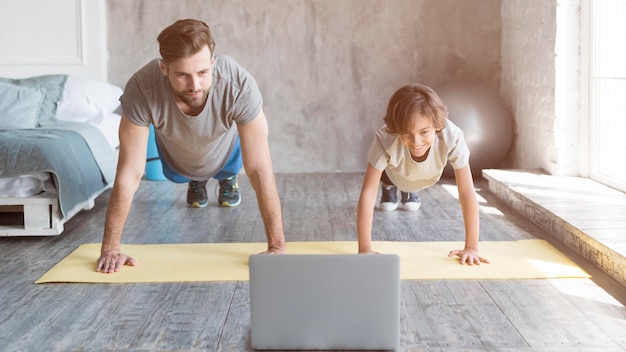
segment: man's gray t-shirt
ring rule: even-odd
[[[244,124],[250,122],[260,113],[262,106],[262,96],[253,76],[228,56],[217,54],[213,71],[213,82],[208,95],[207,102],[201,113],[196,116],[186,115],[178,108],[169,82],[160,69],[158,59],[152,61],[136,72],[128,82],[120,99],[123,113],[132,123],[142,126],[154,125],[156,139],[164,159],[176,172],[190,179],[201,180],[207,179],[219,172],[227,161],[235,144],[237,136],[236,124]]]

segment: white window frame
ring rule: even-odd
[[[603,160],[599,156],[600,151],[598,147],[600,139],[597,122],[597,117],[595,114],[597,101],[594,97],[594,63],[595,59],[594,26],[594,6],[595,2],[592,0],[581,0],[581,97],[580,101],[582,126],[588,126],[588,128],[581,128],[580,132],[581,150],[585,151],[589,154],[581,156],[581,175],[586,176],[599,182],[622,191],[626,192],[626,179],[620,179],[610,175],[601,172],[602,167],[599,163]],[[616,152],[612,162],[626,164],[626,158],[618,152]]]

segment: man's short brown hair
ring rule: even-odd
[[[208,46],[213,56],[214,53],[215,41],[208,25],[204,22],[193,19],[183,19],[177,21],[163,30],[157,38],[160,46],[159,50],[162,58],[165,63],[170,63],[178,59],[189,57],[201,51],[204,46]]]

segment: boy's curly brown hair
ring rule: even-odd
[[[435,129],[439,131],[446,127],[447,123],[448,110],[439,96],[429,87],[423,84],[415,83],[416,84],[407,85],[397,90],[392,96],[389,101],[385,118],[384,119],[388,133],[398,134],[407,132],[412,128],[411,116],[416,113],[422,116],[427,116],[431,118]]]

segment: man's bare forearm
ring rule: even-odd
[[[250,181],[256,193],[260,212],[263,220],[269,249],[277,249],[284,250],[285,246],[284,225],[283,226],[282,210],[275,180],[273,173],[263,173],[265,174],[254,173],[250,177]]]
[[[119,251],[121,242],[124,225],[130,210],[134,194],[138,186],[128,185],[130,184],[125,185],[116,181],[116,183],[112,191],[107,210],[102,244],[101,249],[102,254],[114,251]]]

